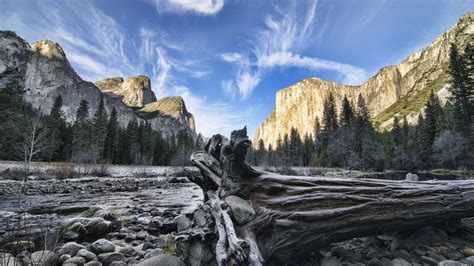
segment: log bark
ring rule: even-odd
[[[422,182],[320,177],[285,176],[252,169],[245,161],[245,154],[250,144],[245,129],[232,132],[230,141],[219,135],[213,136],[206,146],[205,151],[194,153],[191,158],[192,163],[200,169],[201,177],[192,176],[191,180],[202,187],[212,211],[212,218],[204,227],[195,225],[177,237],[183,242],[204,239],[202,235],[198,238],[189,237],[203,231],[217,236],[206,244],[213,250],[218,265],[238,264],[245,265],[260,265],[269,260],[286,261],[294,257],[325,247],[331,243],[358,237],[380,234],[393,231],[400,231],[468,217],[474,217],[474,180],[450,181],[432,181]],[[253,219],[244,224],[233,223],[231,219],[232,214],[223,199],[230,195],[235,195],[247,201],[257,213]],[[181,245],[181,256],[188,257],[186,245]],[[189,264],[197,263],[187,260]]]

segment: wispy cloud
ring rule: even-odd
[[[249,113],[235,112],[228,103],[211,101],[205,97],[194,94],[183,83],[187,78],[203,79],[213,72],[212,68],[201,59],[197,59],[192,56],[188,57],[186,47],[170,39],[164,32],[141,27],[137,36],[128,36],[116,21],[88,1],[69,1],[61,4],[51,1],[43,1],[35,12],[24,12],[20,15],[14,12],[10,14],[1,16],[0,28],[13,29],[21,36],[30,40],[45,39],[50,39],[59,43],[65,51],[66,55],[74,68],[82,78],[92,81],[108,77],[117,76],[127,77],[132,75],[149,73],[152,81],[152,88],[159,99],[161,97],[180,95],[184,98],[189,111],[195,115],[197,130],[207,136],[217,132],[228,134],[234,128],[235,123],[243,125],[244,117]],[[126,50],[127,45],[135,47],[136,50]]]
[[[239,53],[225,53],[220,55],[223,61],[236,64],[235,76],[232,82],[226,82],[222,84],[224,91],[232,96],[238,91],[242,99],[248,98],[254,89],[264,77],[266,72],[270,71],[275,67],[295,67],[308,69],[314,71],[327,70],[337,72],[343,76],[343,82],[352,85],[363,82],[367,77],[366,71],[362,69],[348,64],[317,58],[305,56],[301,54],[307,46],[311,43],[317,12],[317,1],[313,0],[306,3],[296,2],[292,2],[287,6],[274,5],[274,12],[266,16],[264,20],[265,27],[259,29],[255,35],[254,39],[250,41],[251,45],[251,52],[245,56]]]
[[[234,52],[235,53],[224,53],[220,55],[222,59],[223,60],[227,62],[238,62],[242,60],[242,55],[238,53]]]
[[[321,70],[330,70],[338,72],[343,74],[344,80],[343,82],[350,85],[359,84],[366,80],[368,74],[364,70],[354,66],[337,62],[315,58],[302,56],[298,54],[294,54],[290,52],[278,52],[280,53],[275,53],[259,58],[258,65],[262,67],[269,68],[280,66],[281,67],[296,67],[305,68],[316,71]]]
[[[169,12],[194,12],[198,14],[205,15],[214,15],[218,13],[223,9],[224,5],[224,0],[152,0],[152,2],[160,13],[164,11]]]
[[[172,90],[172,94],[182,96],[188,108],[194,114],[197,130],[205,136],[209,137],[217,133],[229,136],[231,131],[246,125],[247,118],[251,115],[252,111],[251,109],[243,110],[235,110],[233,106],[225,102],[211,102],[205,97],[196,96],[195,94],[191,93],[190,89],[184,86],[175,86]]]

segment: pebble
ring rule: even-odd
[[[84,265],[86,263],[86,259],[82,257],[76,256],[73,257],[65,261],[64,264],[69,264]]]
[[[445,261],[440,261],[438,264],[438,266],[467,266],[467,264],[457,261],[449,260],[443,260]]]
[[[426,263],[424,264],[432,265],[436,266],[438,264],[438,260],[436,260],[432,258],[425,256],[421,256],[420,258],[422,262]]]
[[[466,257],[473,256],[474,256],[474,249],[472,248],[465,248],[463,252]]]
[[[96,254],[115,252],[115,247],[113,243],[103,238],[96,241],[91,244],[91,251],[95,253]]]
[[[398,259],[395,259],[391,260],[391,265],[394,266],[412,266],[412,264],[407,261],[406,260],[397,258]]]
[[[331,257],[324,259],[322,262],[321,266],[342,266],[342,264],[340,260],[334,257]]]

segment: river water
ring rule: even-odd
[[[145,213],[155,210],[163,211],[170,208],[177,209],[182,213],[191,212],[201,204],[203,199],[202,190],[197,186],[191,183],[168,183],[164,177],[150,178],[88,178],[65,181],[51,180],[24,182],[0,180],[0,244],[10,241],[14,234],[40,236],[56,227],[65,220],[76,216],[92,207],[103,207],[113,211],[121,220],[125,221],[138,218],[136,213]]]

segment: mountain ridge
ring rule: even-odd
[[[364,83],[358,86],[349,86],[331,81],[327,81],[316,78],[308,78],[280,90],[276,94],[276,103],[275,108],[272,112],[256,130],[253,140],[255,146],[261,138],[266,148],[270,144],[275,145],[279,137],[283,139],[285,134],[289,135],[292,127],[296,128],[301,135],[313,133],[316,117],[322,118],[324,100],[330,92],[334,94],[338,110],[345,94],[354,104],[359,94],[363,95],[366,100],[375,125],[381,130],[390,128],[394,117],[406,115],[410,123],[414,125],[431,89],[445,102],[448,96],[447,85],[450,79],[447,71],[450,43],[454,42],[462,49],[468,41],[473,41],[474,29],[474,12],[470,12],[461,17],[457,23],[435,39],[430,45],[408,56],[398,64],[383,67],[377,73]]]
[[[90,106],[89,117],[93,115],[99,104],[101,98],[103,97],[106,110],[110,114],[114,106],[117,110],[120,126],[125,127],[131,119],[135,119],[139,122],[149,122],[153,129],[161,131],[164,136],[176,135],[182,131],[196,138],[194,119],[192,114],[188,112],[183,101],[182,105],[177,105],[174,113],[158,108],[145,112],[141,111],[143,106],[157,101],[156,97],[151,88],[151,83],[148,77],[142,75],[131,77],[121,83],[120,90],[105,90],[92,82],[84,81],[75,71],[69,62],[65,53],[59,44],[49,40],[41,40],[30,44],[13,32],[9,31],[0,31],[0,89],[13,80],[17,80],[25,92],[23,98],[35,108],[45,114],[50,112],[55,98],[60,94],[63,99],[63,109],[67,123],[75,120],[75,114],[81,100],[87,100]]]

